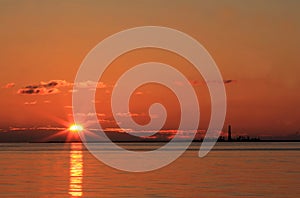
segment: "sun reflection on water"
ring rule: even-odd
[[[82,190],[83,170],[83,163],[82,148],[82,144],[78,143],[73,143],[71,144],[70,159],[70,177],[69,190],[69,194],[74,197],[81,197],[83,193],[82,194]]]

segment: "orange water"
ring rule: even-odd
[[[197,158],[197,143],[181,157],[170,165],[158,170],[146,173],[131,173],[119,171],[111,168],[98,161],[80,144],[0,144],[0,197],[7,197],[21,196],[26,197],[39,197],[43,196],[54,197],[129,197],[243,197],[300,197],[300,143],[220,143],[204,158]],[[139,144],[133,143],[122,145],[131,149],[152,148],[155,144]]]

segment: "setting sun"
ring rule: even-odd
[[[81,132],[83,130],[83,126],[78,124],[73,124],[69,127],[69,131],[74,132]]]

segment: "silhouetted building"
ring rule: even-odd
[[[232,141],[231,134],[231,125],[229,125],[228,128],[228,141]]]

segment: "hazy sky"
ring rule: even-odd
[[[231,123],[235,131],[252,135],[270,135],[274,136],[300,133],[300,77],[300,61],[299,57],[300,47],[300,1],[261,1],[257,0],[239,1],[134,1],[27,1],[0,0],[0,65],[1,69],[0,78],[0,110],[0,128],[5,129],[12,127],[48,127],[61,126],[62,121],[72,123],[71,112],[71,88],[77,71],[83,59],[92,48],[103,39],[119,31],[133,27],[149,25],[164,26],[180,30],[192,36],[205,46],[216,62],[224,78],[234,81],[225,85],[227,90],[228,108],[226,124]],[[108,72],[107,82],[112,83],[122,72],[117,65],[128,65],[154,59],[164,61],[182,68],[187,67],[187,63],[174,55],[159,51],[144,50],[144,53],[135,52],[127,57],[121,57]],[[179,105],[172,93],[155,96],[153,92],[163,93],[164,87],[141,88],[140,93],[144,93],[148,90],[153,90],[139,99],[137,95],[133,97],[132,109],[136,112],[136,120],[142,124],[148,118],[142,113],[147,110],[142,105],[140,101],[163,101],[167,97],[171,102],[164,102],[171,108]],[[110,90],[101,87],[97,93],[96,105],[105,109],[99,117],[107,128],[115,128],[108,106]],[[178,116],[178,111],[169,109],[170,117],[165,128],[172,129],[177,126]],[[209,103],[204,99],[203,110],[203,125],[199,129],[205,129],[209,113]],[[30,94],[22,92],[22,88],[30,85],[37,85],[40,93]],[[201,95],[202,86],[195,86],[199,98],[206,98],[207,94]],[[191,69],[185,74],[192,80],[194,75]],[[62,80],[55,84],[46,84],[53,80]]]

